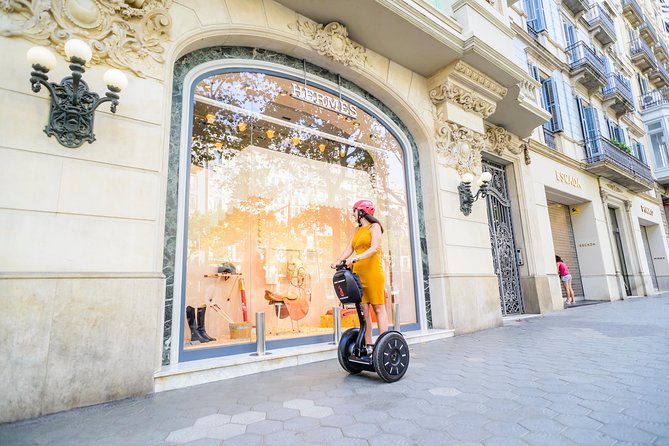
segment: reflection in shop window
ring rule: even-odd
[[[351,205],[360,198],[369,198],[377,204],[377,214],[386,229],[382,243],[389,313],[392,299],[399,304],[402,324],[416,323],[416,308],[403,152],[397,140],[381,122],[345,99],[310,85],[263,73],[237,72],[213,75],[202,80],[195,87],[188,208],[188,236],[186,266],[186,304],[185,349],[191,349],[250,342],[255,312],[266,312],[268,339],[304,337],[332,332],[332,307],[339,303],[332,291],[330,263],[338,257],[349,242],[355,228]],[[343,327],[353,326],[355,318],[344,315]],[[213,342],[197,335],[201,329]]]

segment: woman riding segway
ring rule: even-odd
[[[343,303],[355,303],[360,321],[360,329],[350,329],[341,337],[339,358],[343,368],[351,373],[357,373],[363,370],[375,371],[387,382],[399,380],[405,374],[409,358],[408,347],[403,337],[398,331],[388,332],[388,319],[385,304],[385,278],[381,258],[381,237],[383,230],[381,223],[373,216],[375,212],[374,204],[368,200],[358,200],[353,207],[353,211],[356,216],[358,227],[350,242],[338,260],[330,266],[338,269],[334,279],[335,290]],[[358,276],[362,286],[362,295],[360,301],[348,300],[349,295],[357,294],[352,289],[344,291],[341,285],[349,285],[351,281],[342,281],[346,270],[350,270]],[[376,316],[379,334],[376,344],[372,344],[372,323],[370,305]],[[342,293],[346,293],[347,299],[342,299]]]

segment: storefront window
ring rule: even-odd
[[[316,342],[312,336],[332,334],[332,307],[339,303],[332,290],[330,263],[339,257],[356,229],[351,205],[360,198],[372,199],[377,205],[377,216],[385,228],[382,244],[386,281],[388,312],[392,314],[391,301],[399,303],[402,324],[416,323],[416,304],[403,152],[399,142],[379,120],[348,100],[314,86],[263,72],[227,72],[206,77],[196,84],[193,99],[192,143],[189,185],[186,245],[184,351],[251,343],[256,312],[265,312],[267,340],[294,339],[294,344]],[[351,326],[355,318],[344,313],[342,326]]]

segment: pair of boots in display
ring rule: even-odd
[[[208,335],[205,330],[205,318],[206,306],[200,307],[196,309],[191,306],[186,306],[186,316],[191,333],[191,341],[197,341],[204,343],[217,340]]]

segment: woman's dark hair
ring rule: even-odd
[[[379,220],[377,219],[373,216],[363,211],[359,210],[358,212],[360,213],[361,217],[366,219],[369,223],[375,223],[379,225],[381,229],[382,234],[384,231],[383,227]],[[361,226],[361,223],[359,223],[359,226]]]
[[[563,261],[560,256],[555,255],[555,258],[556,262],[563,262]]]

